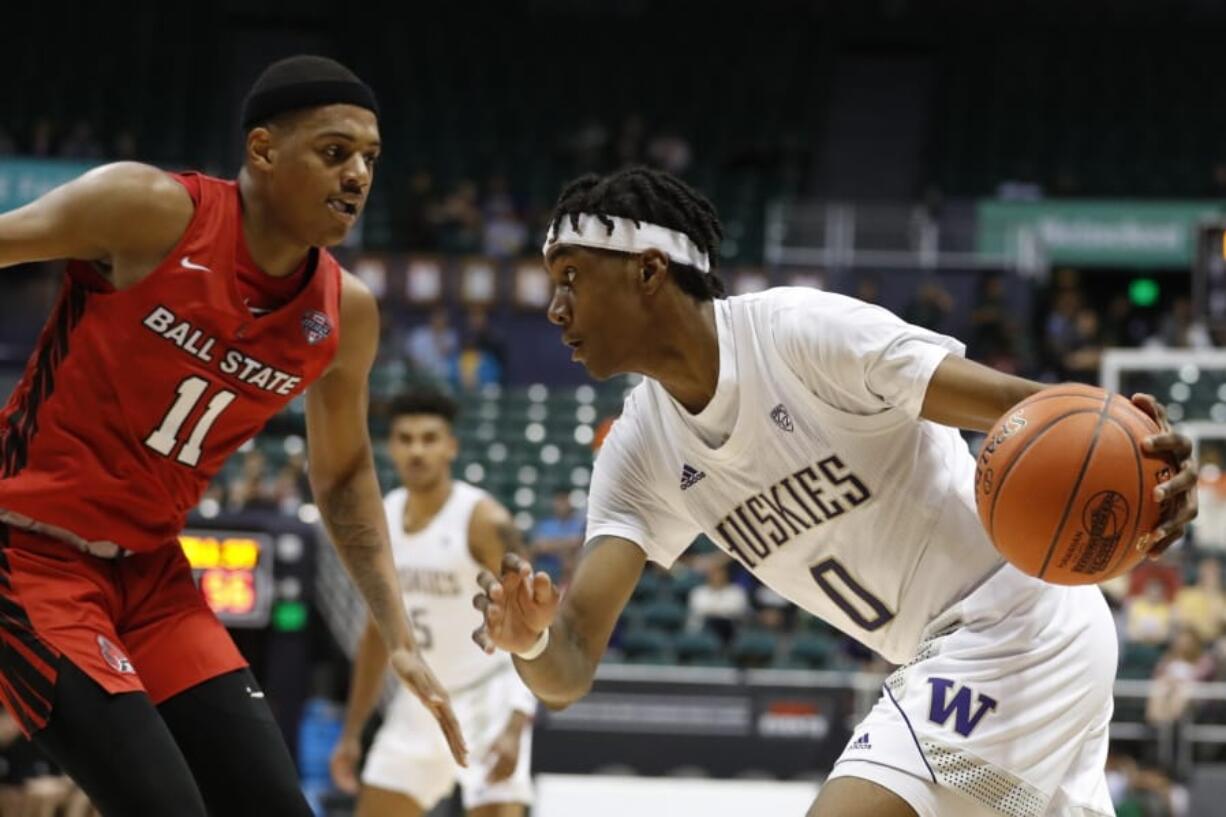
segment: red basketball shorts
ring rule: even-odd
[[[99,558],[53,538],[0,524],[0,700],[28,736],[44,726],[51,715],[58,660],[63,655],[110,693],[146,692],[155,704],[211,678],[248,665],[196,587],[187,559],[176,542],[154,551],[112,559]]]

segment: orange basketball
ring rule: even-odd
[[[1154,487],[1172,477],[1173,469],[1169,459],[1142,453],[1141,440],[1159,431],[1156,423],[1124,397],[1090,386],[1062,385],[1040,391],[1009,410],[989,433],[978,456],[975,485],[979,516],[995,546],[1006,559],[1023,572],[1056,584],[1074,585],[1096,583],[1128,571],[1143,559],[1151,534],[1162,516],[1162,505],[1153,499]]]

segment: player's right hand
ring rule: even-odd
[[[474,607],[483,613],[483,623],[473,634],[473,639],[485,652],[492,653],[496,648],[513,653],[526,651],[534,645],[542,632],[551,625],[558,608],[561,595],[546,572],[533,572],[530,564],[520,556],[509,552],[504,556],[501,567],[501,577],[495,577],[489,570],[481,570],[477,580],[483,591],[473,598]]]
[[[392,669],[406,686],[427,708],[439,724],[455,760],[462,767],[467,767],[467,747],[457,719],[451,705],[449,695],[433,673],[418,649],[399,648],[389,652],[389,659]]]
[[[357,795],[359,790],[359,782],[357,771],[361,753],[361,748],[358,739],[342,736],[334,748],[330,760],[330,771],[332,779],[339,790],[350,795]]]

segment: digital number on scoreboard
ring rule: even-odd
[[[193,570],[193,574],[207,602],[226,626],[258,628],[268,624],[273,598],[273,539],[266,534],[246,532],[186,530],[180,536],[180,542]]]

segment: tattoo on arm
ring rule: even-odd
[[[496,526],[495,532],[503,549],[504,553],[513,553],[519,555],[525,555],[525,551],[522,534],[513,522],[508,521],[500,523]]]
[[[339,482],[329,491],[318,498],[321,514],[335,546],[355,584],[366,601],[372,616],[386,636],[385,624],[402,616],[402,603],[394,584],[387,581],[386,544],[375,522],[382,507],[363,507],[366,492],[361,484],[363,474],[359,472]]]

